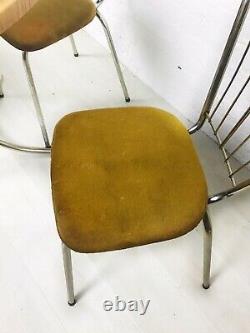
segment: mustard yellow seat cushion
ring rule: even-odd
[[[70,248],[79,252],[98,252],[121,249],[171,239],[182,235],[195,228],[202,218],[206,209],[208,195],[206,181],[195,150],[187,130],[176,117],[162,110],[147,107],[104,109],[78,112],[70,114],[60,120],[55,129],[52,147],[52,160],[51,170],[53,199],[56,221],[59,234],[63,242]]]
[[[96,8],[94,2],[91,0],[39,0],[31,9],[28,13],[2,35],[3,38],[15,47],[24,51],[35,51],[44,48],[75,32],[85,26],[92,21],[96,14]]]

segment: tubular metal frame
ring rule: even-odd
[[[46,134],[46,129],[44,126],[44,132],[42,132],[44,135],[45,147],[24,146],[9,142],[2,140],[0,140],[0,146],[14,150],[19,151],[33,153],[50,153],[51,149],[49,144],[48,137]],[[43,124],[44,123],[38,98],[37,95],[32,75],[26,54],[23,53],[23,61],[25,64],[27,76],[29,81],[33,99],[36,107],[38,119],[39,119],[39,123]],[[3,76],[1,76],[0,85],[0,98],[4,97],[3,89],[2,88]]]
[[[40,126],[43,138],[45,144],[45,148],[50,148],[50,144],[43,115],[42,112],[41,106],[38,97],[32,73],[28,59],[28,52],[23,52],[22,55],[23,63],[25,68],[28,81],[29,84],[32,97],[36,111],[37,118]]]
[[[244,60],[249,48],[249,44],[235,72],[233,77],[219,102],[210,116],[210,113],[232,54],[243,24],[248,12],[250,0],[243,0],[241,4],[231,32],[215,75],[207,97],[201,112],[198,122],[192,127],[189,130],[190,135],[201,129],[207,119],[211,126],[224,156],[225,160],[233,186],[232,188],[209,197],[207,205],[216,203],[226,198],[228,198],[244,190],[250,186],[250,179],[247,180],[237,185],[233,176],[235,172],[243,168],[248,163],[246,163],[236,171],[232,171],[229,159],[233,156],[236,151],[240,149],[245,142],[249,139],[250,135],[245,138],[242,143],[237,146],[231,154],[228,154],[225,147],[225,140],[229,139],[241,125],[248,114],[249,110],[243,115],[236,125],[231,131],[226,139],[222,140],[218,132],[218,128],[216,129],[211,120],[219,107],[227,92],[230,88]],[[204,215],[203,219],[204,231],[203,267],[203,288],[207,290],[210,286],[210,275],[212,246],[212,227],[209,215],[207,210]],[[70,305],[75,304],[73,284],[73,276],[70,256],[71,250],[63,244],[63,254],[65,271],[68,294],[68,301]],[[231,110],[241,94],[240,92],[233,103]],[[64,255],[66,250],[67,256]],[[243,86],[242,92],[245,89]],[[220,122],[219,127],[222,125]]]
[[[208,289],[210,286],[210,270],[211,266],[212,244],[212,227],[208,212],[205,212],[203,219],[204,230],[203,261],[203,281],[202,285],[204,289]],[[77,301],[75,297],[74,291],[73,272],[72,268],[71,249],[67,247],[63,242],[62,244],[62,251],[64,268],[66,285],[68,298],[68,304],[71,306],[75,305]]]
[[[45,146],[46,147],[40,147],[24,146],[2,140],[0,140],[0,146],[1,146],[15,150],[20,151],[32,153],[50,153],[51,149],[50,143],[44,119],[36,88],[33,77],[30,65],[28,58],[28,52],[23,52],[22,54],[23,62],[25,69],[32,97],[36,112],[37,117],[41,130]],[[97,9],[97,11],[96,15],[103,27],[106,37],[108,41],[114,62],[124,95],[126,102],[130,102],[130,99],[118,58],[112,38],[109,28],[107,23],[103,17]],[[79,56],[76,46],[73,35],[70,35],[69,37],[73,50],[75,58]],[[1,75],[0,86],[0,98],[4,97],[2,89],[2,77]],[[105,1],[103,0],[98,0],[96,3],[97,8]]]
[[[72,266],[71,251],[63,242],[62,245],[62,249],[64,268],[65,276],[67,291],[68,299],[68,303],[71,307],[72,306],[76,304],[76,302],[74,294],[74,288],[73,277]]]
[[[73,51],[74,56],[77,57],[79,56],[78,50],[77,50],[75,42],[73,35],[71,35],[69,36],[71,44]]]
[[[199,118],[197,123],[189,129],[189,133],[192,134],[201,129],[205,122],[209,113],[210,113],[211,109],[216,97],[220,86],[228,65],[230,59],[239,36],[241,29],[243,25],[249,9],[250,0],[243,0],[241,4],[237,15],[230,34],[228,39],[219,64],[210,88]]]
[[[237,185],[233,178],[233,174],[242,168],[244,165],[236,171],[232,171],[229,160],[240,147],[250,138],[249,134],[243,141],[232,153],[228,154],[224,146],[223,142],[211,121],[222,100],[222,98],[211,116],[210,113],[219,89],[228,64],[235,45],[248,12],[250,0],[243,0],[239,10],[231,32],[218,67],[198,121],[194,126],[189,129],[189,133],[192,134],[201,129],[207,119],[209,122],[218,141],[226,162],[234,187],[209,197],[208,204],[216,203],[224,199],[232,196],[244,190],[250,186],[250,179],[247,180]],[[210,274],[212,243],[212,226],[207,210],[203,216],[204,232],[203,276],[203,286],[206,290],[210,285]],[[64,244],[62,245],[63,258],[69,305],[74,305],[76,302],[74,295],[73,275],[72,270],[71,250]],[[37,109],[37,114],[40,121],[41,129],[44,123],[31,72],[27,57],[27,54],[23,53],[23,58],[32,92],[33,99]],[[25,147],[5,142],[0,140],[0,145],[9,148],[26,152],[50,153],[50,147],[43,148],[33,147]],[[109,36],[107,25],[97,10],[97,15],[104,27],[108,38]],[[233,134],[238,129],[241,124],[240,120],[236,125],[236,129],[232,128]],[[97,4],[98,6],[105,0],[98,0]],[[114,59],[119,64],[116,53]],[[240,68],[238,67],[234,76],[236,76]],[[113,48],[112,37],[111,39],[111,49]],[[228,91],[232,83],[231,81],[227,89]],[[46,134],[43,139],[48,143],[45,139]],[[119,67],[117,69],[119,73]]]
[[[97,9],[96,17],[97,16],[103,27],[109,46],[112,56],[117,72],[118,76],[123,92],[125,99],[125,100],[128,104],[130,102],[130,98],[128,92],[123,75],[120,65],[116,50],[114,44],[108,25],[106,21]]]
[[[222,55],[221,59],[213,80],[199,118],[197,123],[189,129],[189,133],[192,134],[196,132],[202,128],[207,119],[217,140],[220,149],[221,149],[224,159],[233,187],[223,192],[221,192],[210,197],[208,203],[211,204],[220,201],[224,198],[230,197],[245,189],[249,188],[250,184],[250,179],[247,180],[238,184],[234,176],[250,163],[250,161],[245,162],[242,166],[235,170],[234,171],[231,165],[230,160],[234,155],[249,139],[250,135],[247,135],[243,141],[231,152],[227,152],[226,144],[237,131],[250,114],[250,109],[249,107],[226,136],[223,140],[219,131],[230,113],[242,94],[250,80],[249,76],[236,96],[227,112],[217,126],[212,121],[223,100],[233,83],[243,63],[250,48],[250,41],[249,41],[241,59],[227,87],[219,101],[212,112],[211,112],[215,99],[216,98],[224,76],[238,39],[243,25],[248,14],[250,5],[250,0],[242,0],[235,20]]]
[[[128,91],[123,74],[121,68],[118,56],[116,51],[111,33],[108,25],[107,22],[101,14],[98,9],[100,5],[105,1],[104,0],[97,1],[97,7],[96,16],[101,24],[104,30],[105,34],[111,53],[116,69],[117,73],[122,89],[125,99],[126,102],[129,103],[130,99]],[[77,50],[73,35],[71,35],[70,38],[74,55],[76,57],[80,56]]]
[[[208,212],[207,210],[203,218],[204,231],[203,252],[203,283],[202,285],[204,289],[208,289],[210,286],[210,272],[211,266],[212,246],[212,226]]]

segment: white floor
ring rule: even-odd
[[[210,211],[214,229],[214,240],[212,270],[212,287],[206,291],[201,288],[202,264],[202,225],[184,237],[168,242],[122,251],[95,255],[73,254],[76,293],[79,302],[71,309],[67,304],[60,245],[55,226],[51,200],[49,168],[50,156],[19,153],[1,148],[0,155],[0,333],[33,333],[132,332],[201,333],[205,332],[238,333],[250,331],[250,267],[249,263],[250,243],[249,191],[212,207]],[[125,104],[112,62],[107,52],[86,34],[82,32],[77,35],[77,42],[81,56],[77,59],[72,56],[69,40],[65,40],[45,50],[32,54],[30,58],[50,134],[57,121],[65,114],[76,110]],[[2,138],[26,144],[42,144],[40,133],[34,116],[33,107],[22,67],[20,53],[1,40],[0,70],[5,76],[5,99],[0,101],[0,132]],[[193,137],[207,175],[211,193],[229,186],[220,155],[214,142],[201,132]],[[153,105],[175,111],[129,72],[125,71],[126,80],[133,100],[132,105]],[[104,312],[103,305],[104,300],[114,300],[116,296],[128,300],[136,299],[151,300],[147,313],[143,317],[135,312]]]

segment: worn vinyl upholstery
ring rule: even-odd
[[[92,21],[96,14],[96,8],[94,2],[91,0],[39,0],[28,13],[9,29],[1,35],[3,38],[12,45],[17,48],[24,51],[35,51],[46,47],[58,41],[63,38],[68,36],[85,26]]]
[[[182,235],[195,228],[202,218],[206,209],[208,195],[206,181],[195,150],[187,130],[176,117],[162,110],[146,107],[137,108],[131,107],[77,112],[68,115],[59,121],[55,129],[52,147],[52,155],[51,170],[53,201],[58,231],[63,242],[70,248],[79,252],[98,252],[121,249],[171,239]]]

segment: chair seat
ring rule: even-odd
[[[153,108],[143,107],[132,107],[83,111],[70,114],[59,121],[55,129],[52,147],[52,163],[51,167],[52,189],[54,208],[58,232],[63,242],[70,248],[78,252],[98,252],[121,249],[171,239],[182,235],[192,230],[201,220],[205,212],[208,198],[206,181],[195,150],[187,130],[177,118],[165,111]]]
[[[92,21],[96,14],[96,8],[94,2],[90,0],[39,0],[28,13],[2,35],[3,38],[15,47],[21,50],[30,52],[38,50],[48,46],[58,41],[63,38],[68,36],[85,26]]]

